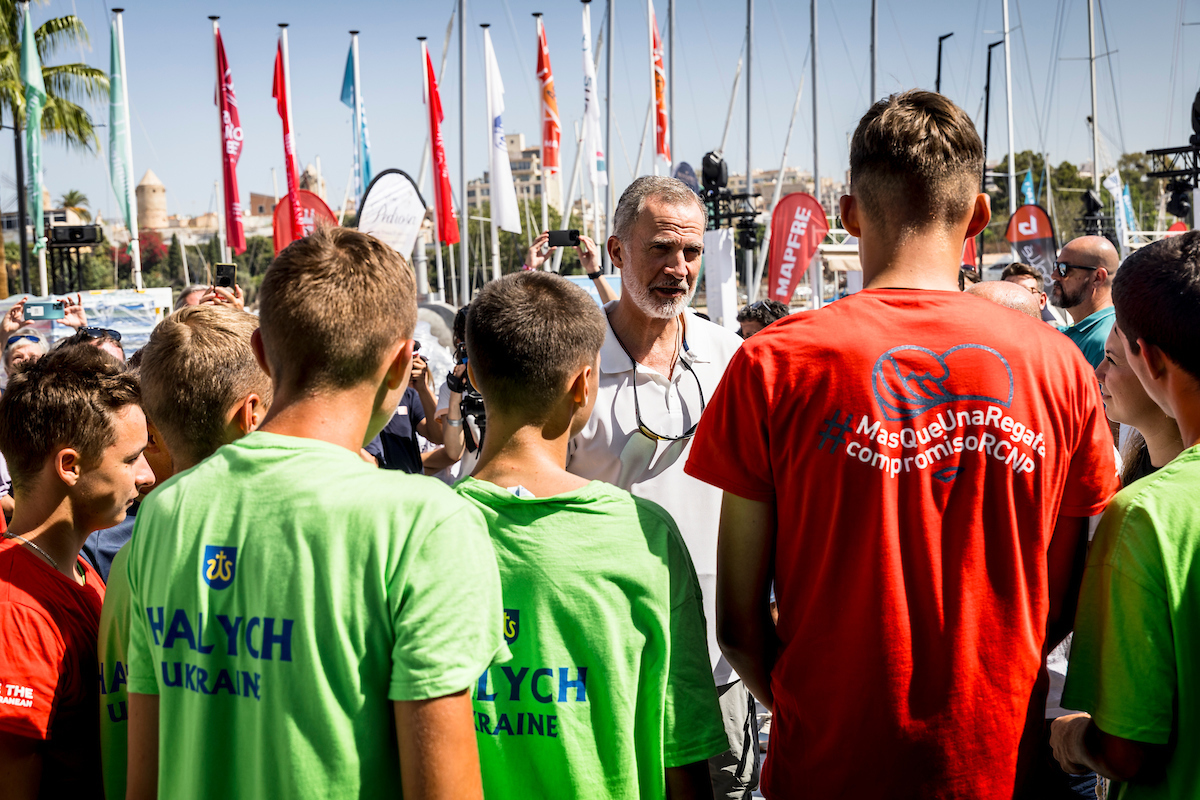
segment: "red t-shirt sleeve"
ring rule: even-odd
[[[15,603],[1,603],[0,608],[0,676],[0,730],[20,736],[42,740],[49,738],[50,723],[57,706],[57,690],[64,652],[63,642],[55,626],[36,610]]]
[[[1120,480],[1117,471],[1113,439],[1094,378],[1089,374],[1081,378],[1091,390],[1085,402],[1085,410],[1080,427],[1080,436],[1076,450],[1072,453],[1059,512],[1061,517],[1091,517],[1103,512],[1108,502],[1120,488]]]
[[[770,383],[765,376],[762,365],[755,360],[744,346],[736,352],[710,402],[702,415],[685,468],[687,474],[730,493],[751,500],[767,502],[775,500],[775,487],[771,462],[768,423],[770,417],[766,392]]]

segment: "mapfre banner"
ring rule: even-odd
[[[799,192],[786,195],[777,204],[772,217],[771,240],[769,258],[769,278],[768,297],[788,305],[818,246],[830,230],[823,210],[814,196]]]
[[[1051,279],[1051,274],[1057,255],[1055,235],[1051,221],[1046,211],[1037,205],[1022,205],[1010,218],[1004,237],[1015,247],[1018,259],[1039,269],[1048,283]]]

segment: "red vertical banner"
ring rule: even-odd
[[[429,52],[422,43],[424,54],[425,86],[425,101],[427,106],[434,173],[435,210],[440,241],[447,244],[454,244],[460,241],[459,229],[454,210],[444,142],[441,126],[444,117],[434,70]]]
[[[287,79],[284,65],[282,39],[277,46],[277,53],[275,62],[272,95],[277,100],[277,109],[283,124],[286,177],[288,192],[288,200],[291,211],[291,227],[293,240],[303,237],[303,217],[299,193],[298,179],[295,152],[295,137],[290,125],[289,98],[287,90]]]
[[[216,100],[220,112],[223,146],[223,177],[227,238],[228,243],[233,253],[240,254],[247,249],[242,218],[236,170],[243,144],[243,131],[241,127],[233,81],[226,56],[219,28],[215,33],[215,42],[218,74]]]
[[[538,29],[538,43],[537,74],[541,88],[542,136],[542,167],[550,170],[552,174],[557,173],[560,167],[560,152],[561,130],[547,41],[543,24],[539,16],[537,23]]]
[[[779,201],[772,216],[769,258],[769,298],[786,304],[790,303],[800,279],[805,273],[820,244],[828,233],[829,227],[823,209],[811,194],[797,192],[786,195]]]
[[[668,165],[672,164],[666,100],[666,87],[664,61],[664,48],[654,12],[652,0],[648,0],[652,42],[652,57],[654,74],[655,92],[656,155]]]

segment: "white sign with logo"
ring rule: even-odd
[[[426,210],[425,204],[411,178],[401,170],[389,169],[380,173],[373,179],[364,196],[358,220],[358,229],[379,239],[407,258],[412,253]]]

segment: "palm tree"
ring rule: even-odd
[[[42,120],[42,133],[50,139],[74,148],[94,150],[99,144],[90,115],[78,102],[102,100],[107,97],[109,82],[106,71],[81,63],[75,63],[47,66],[45,62],[63,48],[71,48],[90,42],[86,28],[76,15],[68,15],[47,20],[35,30],[35,36],[47,97]],[[7,111],[23,125],[24,119],[24,87],[20,78],[20,17],[15,0],[0,0],[0,117]]]
[[[79,101],[103,100],[106,96],[110,82],[105,71],[78,62],[47,67],[46,60],[64,48],[72,48],[89,41],[86,28],[76,15],[69,15],[48,20],[36,29],[35,38],[47,96],[41,124],[43,135],[72,149],[77,148],[95,152],[99,143],[91,117]],[[25,114],[24,87],[20,75],[20,40],[21,20],[16,0],[0,0],[0,119],[11,119],[23,128]],[[0,281],[8,277],[2,247],[0,249]]]
[[[86,195],[80,191],[72,189],[65,193],[59,200],[60,207],[72,211],[81,219],[86,223],[90,223],[92,218],[91,214],[87,207],[89,201]]]

